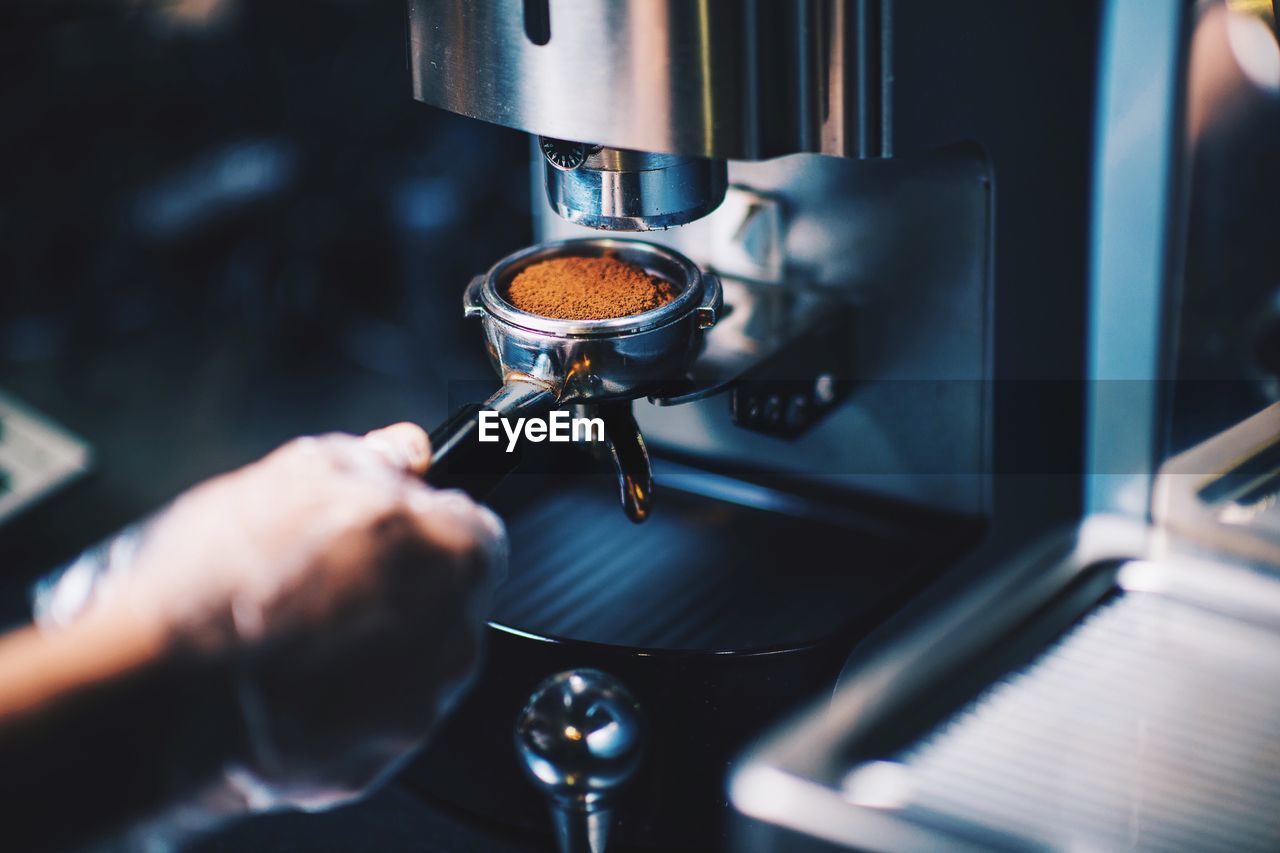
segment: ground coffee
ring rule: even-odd
[[[676,291],[668,282],[649,274],[641,267],[612,257],[576,257],[570,256],[537,262],[524,269],[509,284],[506,295],[508,301],[521,310],[549,318],[583,320],[606,319],[638,314],[667,304],[676,297]]]

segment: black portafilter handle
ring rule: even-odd
[[[511,452],[507,452],[507,441],[479,442],[480,426],[480,414],[488,408],[482,404],[469,404],[456,411],[448,420],[429,434],[433,451],[431,464],[424,478],[429,485],[443,489],[460,489],[477,501],[485,499],[520,463],[522,456],[519,442]]]
[[[521,442],[510,443],[502,435],[495,441],[480,442],[481,415],[487,411],[501,415],[549,411],[556,399],[548,389],[521,382],[510,382],[484,404],[472,404],[462,407],[430,435],[434,455],[424,481],[437,488],[460,489],[477,501],[483,501],[522,461]],[[582,407],[601,420],[606,443],[617,470],[622,507],[632,522],[641,523],[649,516],[653,495],[653,482],[651,462],[629,401],[611,401]]]

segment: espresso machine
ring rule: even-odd
[[[1047,536],[1015,558],[984,571],[955,575],[912,605],[877,644],[854,651],[833,695],[762,740],[735,768],[730,793],[740,816],[738,850],[1273,850],[1280,846],[1280,771],[1274,727],[1280,707],[1276,662],[1280,646],[1280,406],[1277,402],[1274,316],[1280,272],[1275,249],[1280,175],[1273,162],[1280,135],[1280,35],[1274,3],[1117,2],[1102,6],[1091,230],[1084,514],[1081,523]]]
[[[587,369],[600,389],[639,362],[624,356],[539,374],[532,359],[512,358],[507,333],[494,336],[494,304],[476,297],[529,257],[628,251],[651,271],[692,263],[702,289],[679,320],[700,330],[677,367],[650,384],[613,383],[610,447],[624,486],[646,485],[642,526],[627,520],[594,464],[530,459],[493,489],[506,470],[484,470],[482,490],[507,521],[513,541],[511,576],[499,591],[482,678],[405,776],[406,783],[475,815],[557,837],[563,849],[724,847],[729,829],[727,773],[745,746],[789,711],[831,690],[848,655],[922,591],[967,566],[989,565],[1080,513],[1088,179],[1097,12],[1094,4],[853,0],[408,0],[409,62],[414,97],[427,105],[528,133],[536,245],[476,279],[465,297],[505,388],[483,405],[503,411],[596,403],[589,392],[565,394],[565,377]],[[475,406],[437,433],[444,465],[465,445]],[[562,336],[561,350],[595,330],[524,330]]]

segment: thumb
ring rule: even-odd
[[[429,436],[423,428],[413,423],[402,422],[368,432],[363,438],[365,445],[380,455],[391,465],[398,470],[421,476],[427,471],[432,457],[432,449]]]

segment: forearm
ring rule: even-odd
[[[39,848],[66,846],[124,826],[195,794],[215,781],[224,766],[239,759],[243,738],[227,667],[207,655],[174,650],[160,630],[136,622],[106,621],[90,617],[66,632],[47,635],[28,627],[0,638],[0,796],[6,804],[6,832]]]
[[[319,808],[356,798],[390,773],[425,739],[437,714],[477,665],[487,605],[507,552],[502,522],[463,496],[434,490],[421,482],[431,451],[423,430],[404,423],[360,438],[335,434],[292,442],[255,464],[199,485],[169,506],[134,544],[64,631],[27,629],[0,639],[0,794],[7,838],[19,849],[65,846],[143,821],[147,834],[185,830],[205,818],[285,806]]]

